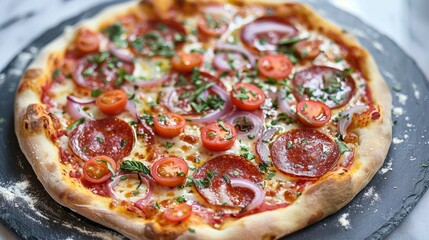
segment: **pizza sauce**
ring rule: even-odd
[[[350,56],[344,47],[316,30],[307,30],[306,23],[264,7],[244,7],[240,9],[233,5],[227,7],[207,6],[182,18],[162,19],[154,17],[146,19],[130,14],[108,22],[96,30],[81,28],[65,52],[64,60],[53,73],[53,82],[43,93],[44,102],[48,102],[62,125],[57,129],[64,133],[55,141],[65,159],[62,164],[72,164],[74,169],[68,174],[78,179],[84,188],[89,188],[94,194],[112,199],[112,208],[125,204],[128,213],[164,224],[175,224],[186,221],[192,216],[197,216],[219,228],[227,218],[237,218],[290,205],[310,186],[337,167],[351,168],[357,136],[353,129],[366,126],[379,118],[378,108],[369,99],[364,77],[345,56]]]

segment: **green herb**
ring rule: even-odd
[[[166,142],[165,146],[167,149],[171,149],[169,148],[173,147],[174,143]]]
[[[188,228],[188,231],[192,233],[195,233],[196,232],[195,229],[191,228]]]
[[[266,38],[260,38],[259,41],[259,43],[263,46],[268,42]]]
[[[61,73],[59,68],[58,68],[54,70],[52,74],[53,79],[56,79],[60,74]]]
[[[250,135],[247,135],[248,139],[253,140],[255,137],[256,136],[252,134],[248,134]]]
[[[134,172],[134,171],[136,172],[143,173],[143,174],[151,176],[151,174],[150,169],[146,167],[143,163],[136,161],[128,160],[126,160],[120,164],[120,167],[121,171]]]
[[[428,166],[428,164],[423,163],[419,165],[421,166],[419,167],[427,168]]]
[[[125,148],[126,144],[126,139],[121,139],[121,148]]]
[[[195,179],[189,178],[192,179],[194,185],[199,188],[201,189],[204,188],[208,188],[211,184],[213,178],[214,178],[215,175],[216,174],[210,171],[206,171],[207,176],[205,178],[199,179]]]
[[[88,146],[84,146],[82,150],[83,153],[85,154],[88,149]]]
[[[229,184],[231,183],[231,181],[229,177],[227,176],[229,175],[223,174],[222,176],[226,183]]]
[[[340,153],[343,154],[345,152],[349,152],[350,150],[347,145],[343,142],[337,139],[336,142],[339,148]]]
[[[352,68],[345,68],[343,71],[343,72],[345,76],[349,76],[350,74],[354,72],[354,69]]]
[[[216,137],[216,133],[212,131],[211,130],[208,134],[208,136],[212,138]]]
[[[284,45],[293,44],[303,40],[305,40],[309,37],[298,37],[300,36],[296,37],[290,38],[289,37],[279,40],[278,45]]]
[[[82,72],[82,76],[86,77],[91,76],[95,76],[95,73],[93,69],[89,68],[87,69]]]
[[[392,89],[397,92],[400,92],[401,91],[401,87],[399,86],[393,86]]]
[[[175,33],[174,36],[174,41],[177,42],[181,42],[186,40],[185,36],[181,34],[177,33]]]
[[[123,175],[121,176],[120,177],[121,180],[126,180],[127,178],[127,176],[125,175]]]
[[[85,118],[83,117],[79,119],[67,127],[66,130],[72,130],[78,126],[79,125],[85,122]]]
[[[103,137],[96,137],[96,138],[99,143],[103,143],[104,141]]]
[[[182,203],[188,201],[183,197],[185,196],[180,196],[176,198],[176,200],[178,203]]]
[[[178,171],[177,176],[182,177],[186,176],[187,175],[183,172],[179,172]]]
[[[343,61],[343,58],[341,57],[335,57],[334,61],[337,63]]]
[[[103,90],[99,89],[93,89],[91,92],[91,97],[96,98],[104,92]]]
[[[165,44],[163,38],[159,33],[155,32],[150,32],[148,33],[135,39],[131,44],[136,50],[140,52],[144,52],[144,54],[150,57],[151,56],[158,55],[162,56],[171,57],[175,55],[174,46],[170,44]]]
[[[255,159],[255,155],[249,152],[246,152],[242,154],[239,156],[246,158],[247,160],[251,160]]]
[[[89,56],[91,57],[88,57],[88,61],[92,63],[99,64],[103,63],[105,61],[109,58],[110,55],[109,52],[103,52],[101,53],[94,54]]]
[[[269,167],[267,163],[263,162],[258,165],[258,166],[261,173],[266,173],[268,171],[268,167]]]
[[[228,132],[232,131],[230,129],[225,126],[222,120],[219,120],[217,121],[218,123],[224,131]]]
[[[108,169],[111,173],[112,175],[112,179],[116,174],[116,173],[114,169],[113,168],[113,167],[110,162],[109,162],[105,160],[99,159],[96,161],[101,163],[102,162],[106,164],[108,168]]]
[[[145,112],[143,116],[142,115],[143,120],[145,120],[147,124],[151,125],[152,126],[154,125],[153,118],[154,117],[149,114]]]
[[[159,202],[155,202],[154,206],[156,210],[157,208],[159,211],[160,207],[159,204],[157,203]]]
[[[293,144],[292,141],[288,141],[287,144],[287,149],[289,149],[293,148]]]
[[[111,41],[116,45],[122,48],[126,48],[128,45],[128,43],[125,36],[126,32],[124,28],[121,23],[118,22],[113,25],[105,29],[104,32]]]
[[[265,179],[268,180],[275,176],[275,173],[269,173],[266,177]]]
[[[302,145],[304,145],[308,143],[308,140],[307,139],[303,139],[301,142]]]
[[[220,22],[216,21],[211,15],[207,14],[205,14],[204,17],[209,27],[210,28],[215,29],[220,27]]]
[[[140,192],[137,190],[136,190],[132,192],[134,196],[137,196]]]

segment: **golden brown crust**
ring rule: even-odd
[[[336,35],[350,50],[350,54],[358,56],[359,64],[372,92],[373,101],[381,107],[381,118],[365,128],[358,129],[359,141],[355,154],[355,161],[350,169],[338,168],[328,174],[311,186],[292,204],[285,208],[252,215],[225,223],[220,230],[213,228],[196,217],[192,217],[187,225],[163,227],[156,223],[150,223],[143,219],[137,219],[129,214],[122,214],[110,208],[108,199],[94,194],[66,175],[66,165],[61,164],[58,147],[51,141],[56,136],[55,121],[41,101],[42,88],[51,80],[50,74],[57,65],[58,59],[62,58],[61,52],[69,43],[71,38],[69,34],[65,34],[45,48],[25,73],[18,89],[15,107],[15,130],[22,150],[45,188],[56,201],[90,219],[120,232],[130,238],[139,239],[143,238],[160,239],[275,239],[298,230],[336,212],[350,201],[372,178],[384,161],[391,141],[391,95],[370,54],[351,36],[318,15],[310,8],[301,4],[292,4],[284,11],[290,11],[303,17],[315,29],[319,29],[322,33]],[[105,10],[93,19],[82,24],[96,30],[100,24],[107,19],[136,8],[137,3],[128,3]],[[166,14],[173,4],[182,4],[186,1],[159,0],[151,2],[160,15]],[[232,1],[247,4],[262,1],[252,0]],[[188,227],[195,229],[195,233],[187,231]],[[278,4],[278,1],[269,1],[273,4]]]

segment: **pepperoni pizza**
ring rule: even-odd
[[[158,0],[126,3],[111,7],[71,29],[46,46],[26,71],[17,91],[15,114],[15,126],[20,146],[46,190],[55,200],[82,215],[132,238],[165,239],[274,239],[296,231],[335,212],[348,203],[370,180],[382,164],[389,148],[391,139],[391,95],[372,58],[352,36],[319,16],[307,6],[299,3],[269,3],[261,1],[182,1]]]

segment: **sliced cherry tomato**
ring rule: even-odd
[[[259,88],[254,85],[248,83],[244,83],[242,82],[234,86],[234,89],[230,92],[232,101],[236,106],[238,108],[242,110],[251,111],[258,109],[264,102],[265,100],[265,95],[263,91]]]
[[[183,73],[192,72],[194,68],[195,67],[199,67],[202,65],[203,61],[203,55],[199,53],[180,53],[172,59],[172,65],[174,69],[178,71]]]
[[[321,42],[316,40],[303,40],[305,41],[301,41],[296,44],[296,50],[299,56],[303,59],[313,59],[317,57],[320,53],[321,52],[319,47],[320,47]]]
[[[188,171],[188,165],[183,159],[175,157],[166,157],[157,161],[152,165],[151,170],[152,175],[156,182],[162,185],[170,187],[175,187],[183,184],[186,178]]]
[[[262,76],[267,77],[273,78],[278,80],[286,78],[291,73],[293,65],[291,61],[286,57],[282,55],[270,54],[259,59],[258,68],[259,72]]]
[[[206,14],[204,14],[198,23],[198,30],[203,34],[209,37],[216,37],[222,35],[228,28],[228,24],[226,20],[225,19],[224,20],[222,15]]]
[[[84,53],[92,53],[98,51],[100,43],[100,40],[97,34],[97,33],[94,32],[88,29],[81,29],[78,34],[76,41],[76,45],[78,49],[79,50]]]
[[[119,90],[112,90],[104,93],[97,97],[96,102],[96,104],[101,111],[106,114],[111,115],[116,115],[120,113],[125,109],[128,99],[128,95],[122,90],[117,89]]]
[[[110,171],[116,171],[117,169],[117,165],[115,161],[111,158],[107,156],[101,155],[103,156],[96,156],[85,162],[83,169],[84,178],[90,182],[93,183],[102,183],[106,181],[112,176],[112,172]]]
[[[208,149],[214,151],[224,151],[230,149],[234,143],[236,139],[236,132],[235,127],[228,123],[220,121],[204,126],[201,130],[201,137],[203,145]]]
[[[192,207],[189,205],[185,203],[181,203],[181,204],[176,205],[167,209],[164,213],[165,218],[169,221],[175,223],[183,221],[190,217],[192,213]]]
[[[308,100],[303,100],[298,103],[296,108],[297,110],[297,114],[299,121],[305,125],[313,127],[320,127],[327,123],[330,119],[331,117],[331,113],[330,109],[327,105],[323,103],[318,101]]]
[[[172,138],[179,135],[183,130],[186,124],[186,120],[181,116],[177,114],[171,113],[165,113],[163,114],[157,114],[154,118],[154,125],[155,133],[162,137],[168,138]]]

